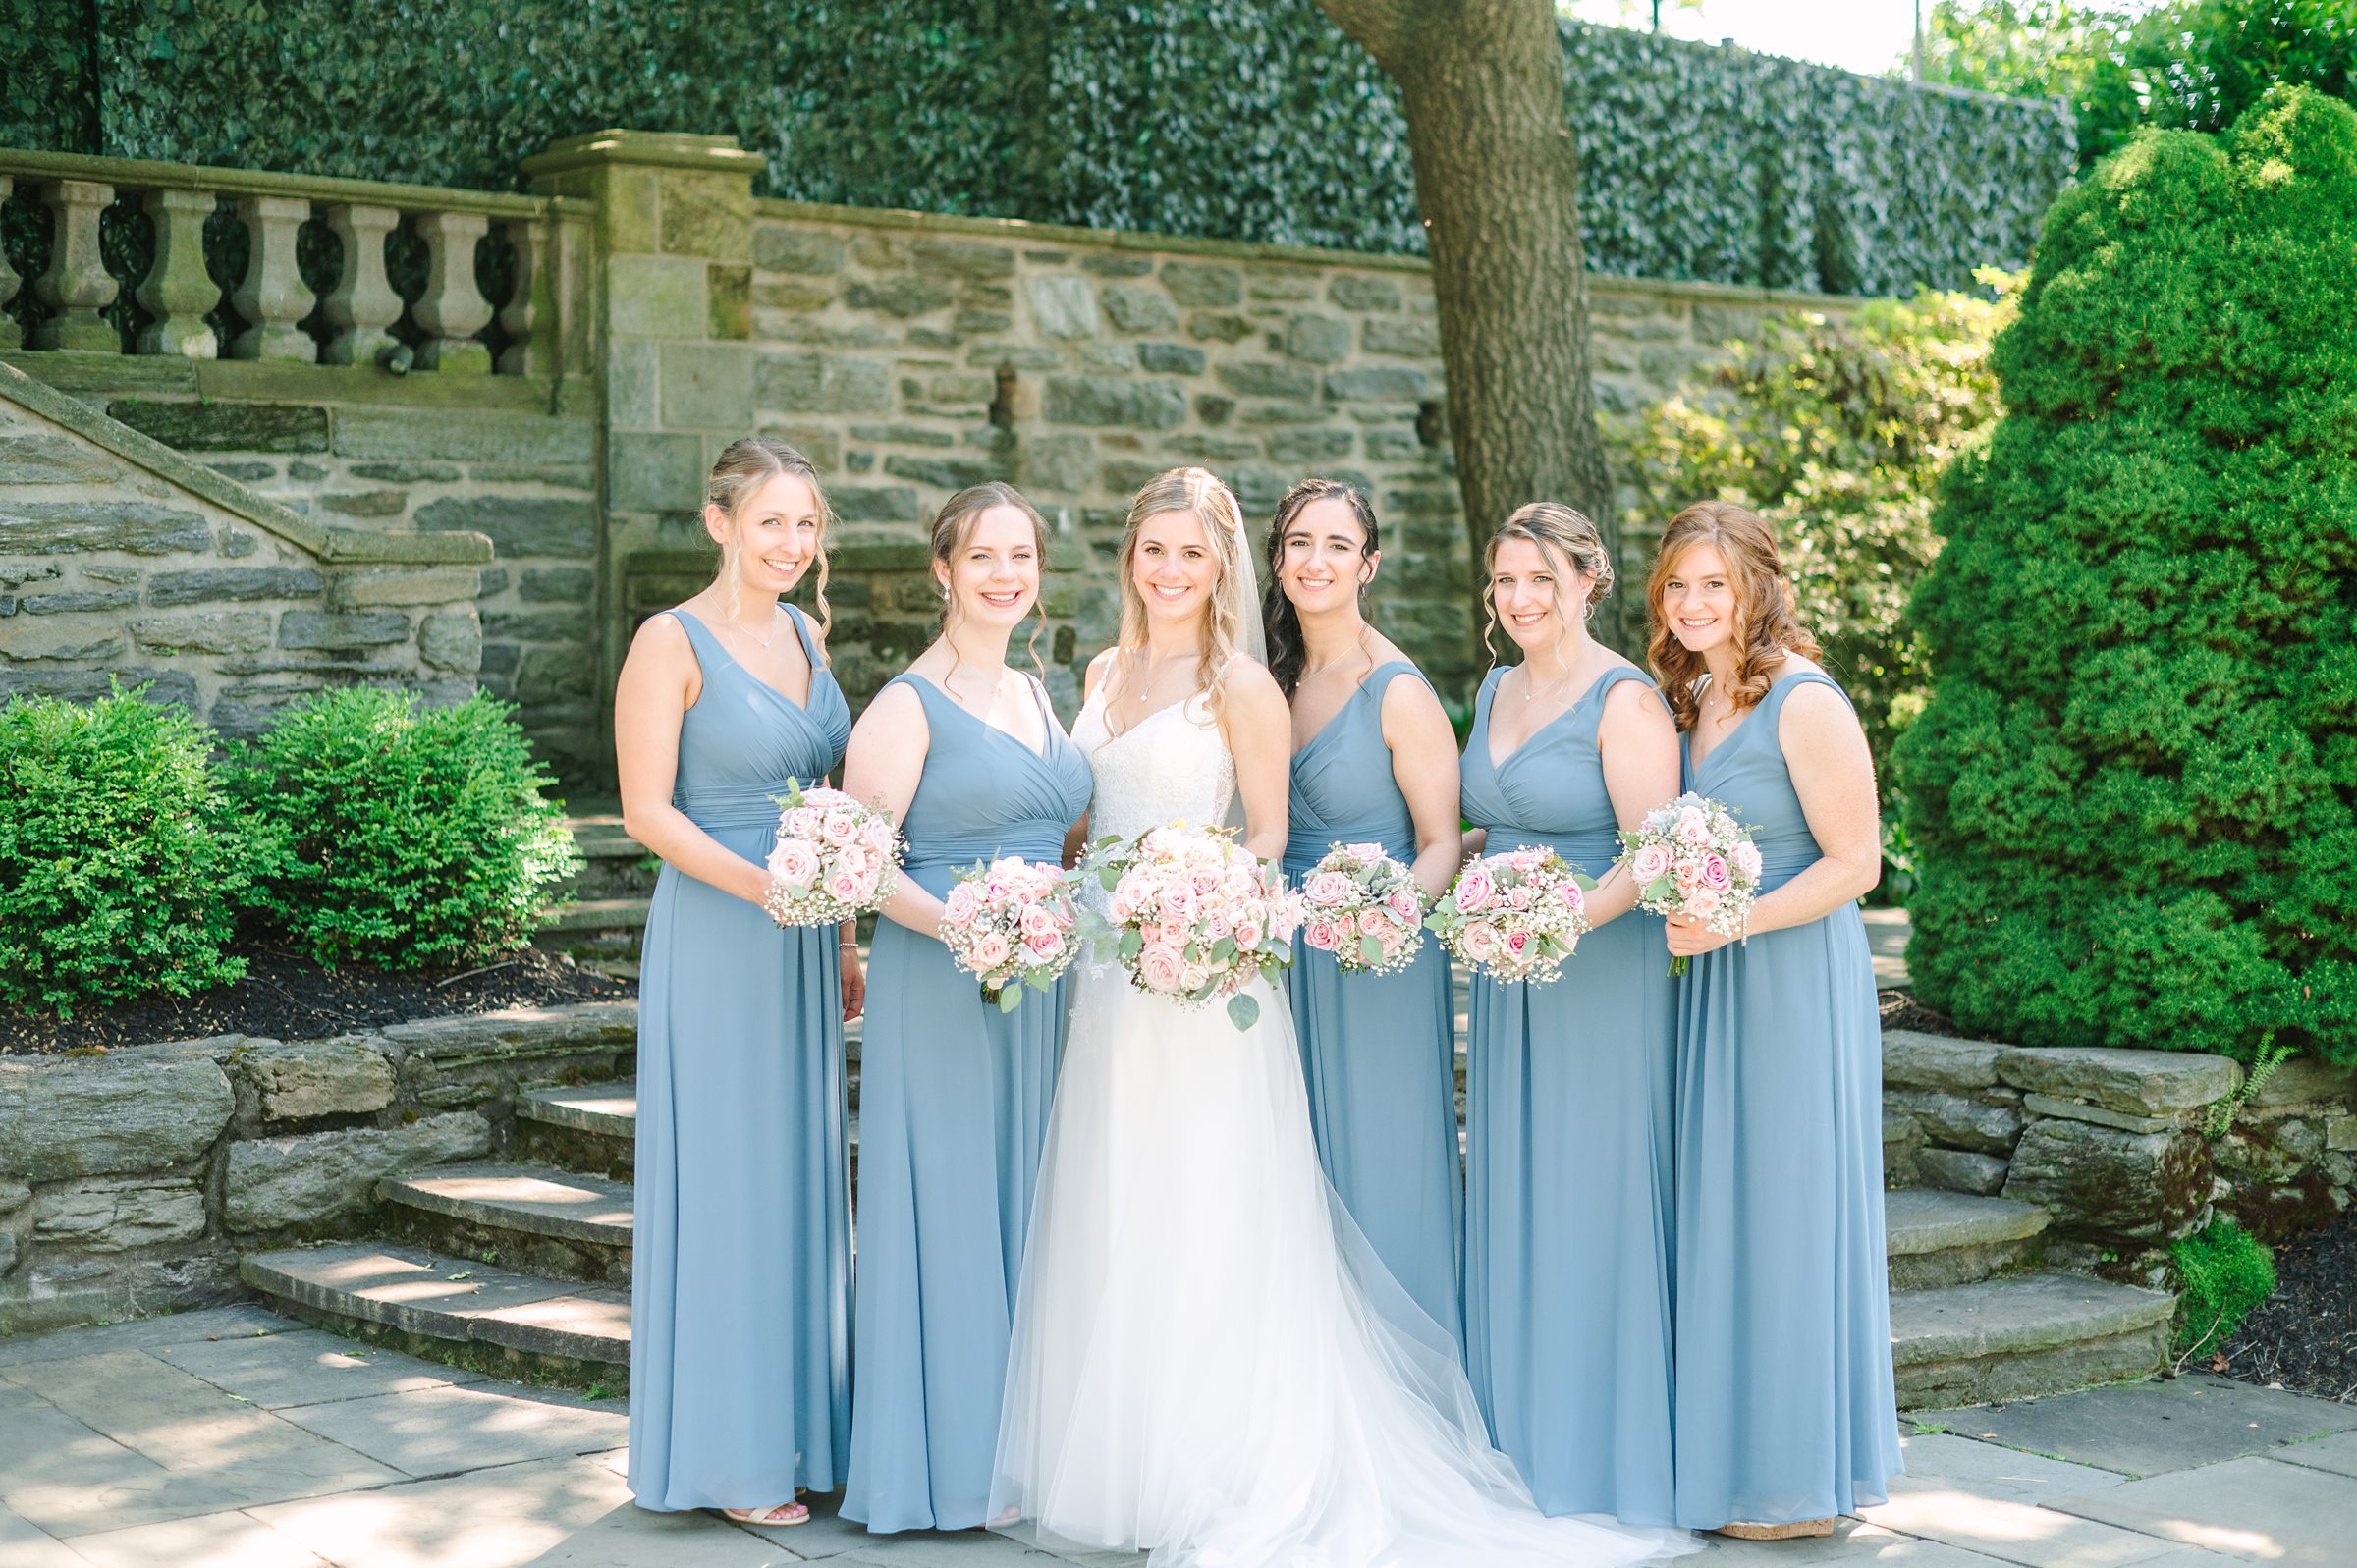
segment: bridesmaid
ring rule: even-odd
[[[876,697],[858,722],[846,767],[846,789],[894,810],[909,843],[903,880],[877,926],[863,1061],[855,1327],[858,1349],[849,1479],[841,1513],[878,1533],[985,1524],[1013,1312],[1041,1145],[1053,1099],[1064,1025],[1064,981],[1004,1015],[953,962],[937,934],[955,873],[1002,855],[1056,862],[1091,797],[1089,767],[1057,723],[1040,680],[1007,668],[1010,636],[1037,608],[1047,532],[1036,510],[1011,486],[987,482],[952,496],[931,526],[932,572],[942,600],[940,636]]]
[[[1769,527],[1747,509],[1708,501],[1682,511],[1666,530],[1649,588],[1652,659],[1685,740],[1685,787],[1727,803],[1751,830],[1765,862],[1762,890],[1740,946],[1680,915],[1668,923],[1668,950],[1695,960],[1679,989],[1677,1290],[1677,1523],[1748,1539],[1829,1535],[1836,1516],[1885,1499],[1887,1479],[1901,1472],[1890,1349],[1880,1134],[1881,1054],[1876,991],[1857,899],[1877,883],[1880,855],[1875,780],[1867,743],[1844,695],[1815,663]]]
[[[709,475],[702,520],[723,554],[714,584],[639,628],[618,681],[615,727],[626,831],[663,860],[644,935],[638,1053],[629,1482],[641,1508],[665,1511],[715,1507],[739,1522],[781,1527],[808,1519],[795,1491],[839,1486],[849,1449],[850,1253],[843,1024],[859,1011],[862,987],[850,929],[779,928],[761,907],[779,812],[772,800],[794,781],[816,783],[838,764],[850,728],[847,706],[806,618],[779,600],[815,568],[818,605],[825,616],[827,505],[808,460],[777,440],[747,437],[727,447]]]
[[[1468,1024],[1466,1325],[1470,1378],[1500,1447],[1513,1458],[1547,1514],[1610,1514],[1630,1525],[1667,1526],[1674,1519],[1671,1267],[1674,998],[1661,954],[1663,922],[1636,909],[1633,884],[1607,871],[1620,849],[1616,834],[1678,792],[1678,755],[1672,716],[1647,676],[1588,633],[1586,621],[1615,575],[1594,523],[1571,508],[1540,502],[1516,510],[1494,535],[1485,558],[1491,628],[1503,624],[1523,658],[1484,680],[1461,766],[1463,807],[1487,853],[1543,845],[1600,884],[1587,897],[1591,926],[1560,979],[1544,987],[1473,978]]]
[[[1271,668],[1291,706],[1292,748],[1286,872],[1296,884],[1335,842],[1377,842],[1411,869],[1429,900],[1449,885],[1461,854],[1453,732],[1439,700],[1412,662],[1365,622],[1360,599],[1379,565],[1378,523],[1365,495],[1339,480],[1309,479],[1291,488],[1278,508],[1267,541],[1271,579],[1263,601]],[[1461,1230],[1454,1080],[1453,1008],[1448,955],[1431,941],[1407,968],[1381,976],[1344,976],[1332,956],[1297,940],[1290,995],[1319,1154],[1341,1199],[1389,1271],[1451,1337],[1461,1343],[1457,1269]]]

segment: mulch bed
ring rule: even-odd
[[[317,1038],[433,1016],[487,1012],[518,1006],[624,999],[636,995],[636,984],[580,969],[568,958],[530,947],[485,964],[398,972],[353,967],[331,970],[283,949],[255,946],[242,950],[249,965],[242,982],[186,999],[157,996],[105,1007],[77,1009],[71,1020],[0,1009],[0,1054],[40,1054],[231,1034],[285,1040]]]
[[[1910,991],[1902,989],[1887,989],[1879,992],[1881,1023],[1884,1030],[1905,1030],[1937,1036],[1994,1042],[1996,1037],[1979,1034],[1960,1025],[1946,1016],[1919,1003]]]
[[[2347,1403],[2357,1402],[2357,1209],[2351,1209],[2326,1228],[2276,1248],[2277,1291],[2253,1310],[2209,1367],[2238,1379]]]

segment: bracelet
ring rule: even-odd
[[[848,948],[856,949],[858,945],[854,939],[839,939],[839,948]]]

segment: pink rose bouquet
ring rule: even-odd
[[[777,839],[766,863],[772,882],[763,905],[781,927],[833,924],[881,907],[892,894],[904,848],[889,812],[859,802],[840,790],[824,787],[805,789],[793,781],[786,796],[776,798],[782,810]]]
[[[1543,985],[1559,978],[1562,961],[1574,953],[1579,936],[1590,927],[1585,915],[1584,890],[1592,886],[1549,848],[1522,847],[1468,860],[1425,923],[1449,951],[1475,970],[1502,981]]]
[[[1259,1015],[1258,1001],[1244,991],[1255,975],[1273,981],[1292,961],[1291,937],[1301,920],[1301,899],[1286,889],[1277,864],[1251,856],[1234,841],[1233,830],[1203,831],[1178,824],[1149,830],[1131,840],[1108,839],[1093,847],[1087,862],[1110,896],[1099,936],[1139,989],[1191,1007],[1225,996],[1229,1017],[1239,1030],[1251,1027]]]
[[[1738,938],[1746,931],[1749,907],[1756,896],[1763,867],[1760,851],[1731,811],[1720,802],[1689,792],[1651,812],[1637,831],[1620,833],[1624,848],[1615,865],[1627,870],[1637,890],[1639,906],[1656,914],[1683,914],[1702,921],[1714,932]],[[1670,973],[1676,977],[1687,972],[1688,959],[1677,955],[1671,960]]]
[[[1302,939],[1309,946],[1332,953],[1343,973],[1382,973],[1405,967],[1423,947],[1425,899],[1408,867],[1387,855],[1380,844],[1337,844],[1303,877],[1298,892],[1304,905]]]
[[[1080,946],[1069,876],[1060,866],[1008,856],[959,874],[947,892],[940,936],[956,963],[979,979],[983,1000],[1010,1013],[1019,1004],[1025,988],[1045,992],[1072,962]]]

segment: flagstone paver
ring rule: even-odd
[[[2089,1494],[2056,1499],[2050,1507],[2234,1557],[2291,1568],[2346,1568],[2357,1554],[2357,1479],[2255,1455],[2163,1476]]]
[[[1917,1414],[1916,1422],[1943,1425],[1955,1433],[2140,1477],[2213,1464],[2331,1432],[2357,1429],[2357,1408],[2200,1374],[2168,1380],[2155,1379],[1973,1409]]]
[[[747,1531],[700,1511],[658,1515],[635,1507],[628,1489],[625,1405],[491,1380],[238,1308],[0,1342],[0,1565],[18,1568],[774,1568],[808,1560],[854,1568],[1142,1568],[1143,1558],[1122,1553],[1055,1555],[982,1531],[875,1537],[837,1516],[834,1496],[812,1496],[812,1522],[785,1531]],[[2203,1377],[2136,1384],[1914,1419],[1947,1428],[1904,1438],[1908,1474],[1892,1481],[1890,1499],[1821,1540],[1757,1544],[1704,1537],[1699,1568],[2225,1568],[2357,1563],[2357,1409]]]

